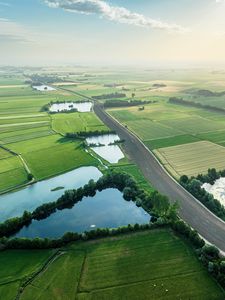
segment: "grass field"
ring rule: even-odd
[[[148,181],[146,180],[137,166],[131,163],[127,163],[129,164],[120,164],[113,166],[110,167],[110,169],[111,169],[118,172],[124,172],[130,174],[136,181],[140,187],[144,189],[149,191],[153,191],[153,189]]]
[[[190,247],[168,230],[154,230],[154,231],[112,238],[96,241],[75,244],[71,246],[29,285],[25,289],[21,299],[23,300],[38,299],[77,299],[81,300],[92,299],[169,299],[189,299],[220,300],[224,299],[224,293],[210,276],[199,261]]]
[[[3,191],[23,184],[27,182],[28,181],[27,177],[27,173],[19,157],[10,155],[8,157],[0,159],[0,191],[2,190]]]
[[[46,178],[83,166],[92,165],[96,165],[96,160],[92,156],[85,152],[81,146],[81,142],[67,139],[57,134],[55,134],[50,136],[32,139],[15,143],[9,144],[6,146],[17,153],[20,153],[26,162],[32,173],[38,180]]]
[[[107,131],[108,129],[98,118],[93,112],[88,112],[86,113],[80,113],[60,114],[56,114],[52,115],[52,126],[54,130],[63,134],[71,132],[89,131],[89,132],[98,130],[101,131]]]
[[[215,168],[219,170],[225,169],[225,148],[207,141],[203,141],[199,142],[191,143],[188,144],[170,147],[162,148],[154,151],[154,152],[165,166],[174,176],[178,178],[182,175],[195,176],[201,173],[206,173],[209,168]]]
[[[0,266],[1,264],[0,273],[0,299],[11,300],[15,299],[18,292],[20,286],[23,281],[34,272],[38,271],[48,258],[52,255],[53,251],[51,250],[12,250],[0,252]]]

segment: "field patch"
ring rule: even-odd
[[[190,143],[195,142],[200,140],[195,136],[190,135],[186,134],[187,135],[180,135],[172,137],[165,138],[152,140],[144,141],[145,145],[151,150],[167,147]]]
[[[35,178],[39,180],[46,178],[83,166],[96,165],[97,161],[89,154],[85,152],[81,145],[82,144],[80,141],[76,141],[64,138],[57,134],[55,134],[50,136],[32,139],[30,140],[9,144],[6,146],[14,151],[21,154],[31,171]]]
[[[121,236],[82,243],[74,243],[64,250],[66,252],[57,259],[29,285],[25,289],[22,300],[35,299],[77,299],[81,300],[116,299],[166,299],[170,300],[179,299],[202,299],[206,300],[219,299],[224,299],[224,293],[217,284],[210,276],[207,271],[199,261],[194,252],[184,241],[176,237],[170,230],[164,229]]]
[[[181,134],[182,132],[177,129],[172,128],[159,123],[148,120],[143,119],[143,120],[132,121],[126,122],[127,127],[136,133],[142,140],[146,140],[159,138],[177,135]]]
[[[21,299],[23,300],[38,299],[42,300],[49,299],[53,299],[57,300],[64,299],[74,299],[77,291],[80,275],[85,254],[84,252],[72,251],[68,251],[61,255],[49,266],[47,270],[40,274],[32,283],[32,284],[27,287],[22,295]]]
[[[6,190],[11,188],[15,186],[18,186],[27,182],[27,173],[22,163],[19,158],[20,157],[14,156],[9,156],[9,157],[2,159],[0,159],[0,191]]]
[[[217,170],[221,170],[225,168],[225,148],[219,145],[206,141],[197,142],[183,145],[171,147],[162,148],[154,151],[154,152],[165,166],[175,177],[179,177],[183,175],[191,176],[195,176],[201,173],[207,173],[208,168],[216,168]]]
[[[54,130],[63,134],[74,132],[78,132],[83,131],[87,132],[100,131],[107,131],[108,129],[93,112],[81,113],[76,112],[78,113],[72,113],[62,114],[64,113],[57,114],[53,114],[52,117],[52,125]]]

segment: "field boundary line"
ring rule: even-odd
[[[25,281],[20,287],[15,299],[15,300],[19,300],[24,292],[24,291],[28,285],[30,285],[41,273],[45,272],[50,265],[59,257],[65,253],[66,252],[60,251],[62,250],[58,250],[50,256],[47,260],[40,268],[40,269],[33,273],[30,278]]]

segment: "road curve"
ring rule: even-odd
[[[139,167],[142,171],[145,177],[153,186],[157,190],[162,194],[167,195],[171,202],[178,201],[180,205],[179,216],[193,228],[197,230],[202,237],[219,248],[221,251],[225,252],[225,223],[213,214],[195,198],[176,182],[167,172],[155,157],[136,136],[117,121],[104,111],[102,104],[94,103],[94,111],[96,114],[107,126],[116,131],[120,138],[125,140],[124,147],[127,154]]]

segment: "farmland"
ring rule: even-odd
[[[189,143],[189,144],[170,147],[162,148],[154,151],[161,161],[172,174],[177,178],[184,174],[188,176],[195,176],[202,173],[206,173],[209,168],[215,168],[219,170],[225,169],[225,163],[224,159],[225,155],[225,148],[207,141],[200,141],[202,142]]]
[[[87,242],[75,243],[64,249],[64,251],[25,288],[21,296],[21,300],[36,299],[71,299],[75,298],[82,299],[119,299],[123,298],[132,299],[180,299],[224,299],[224,294],[217,284],[210,277],[207,272],[198,260],[195,253],[186,242],[177,237],[170,231],[165,229],[135,234]],[[8,258],[4,262],[4,266],[1,270],[1,281],[0,290],[6,300],[12,299],[11,295],[15,295],[19,285],[26,276],[41,268],[41,264],[45,262],[52,252],[48,251],[24,251],[5,251],[1,255]],[[9,267],[13,265],[13,270]],[[11,289],[7,288],[10,284]]]
[[[210,112],[203,109],[171,104],[164,101],[158,103],[146,105],[143,111],[138,110],[136,107],[119,109],[114,109],[108,110],[112,116],[116,118],[128,128],[139,136],[148,148],[154,152],[172,175],[174,175],[176,178],[184,174],[191,175],[195,175],[207,172],[208,168],[216,168],[221,169],[225,168],[223,162],[225,159],[225,152],[223,146],[225,146],[225,136],[224,132],[225,124],[224,118],[220,113]],[[170,155],[166,152],[174,148],[174,153]],[[202,145],[202,147],[195,147],[195,145]],[[187,151],[193,149],[192,154]],[[190,162],[196,166],[193,167]]]
[[[65,134],[69,132],[78,132],[82,131],[85,132],[102,131],[106,131],[108,130],[93,112],[89,112],[85,113],[61,114],[56,114],[52,115],[52,126],[54,130],[60,133]]]
[[[16,296],[19,290],[19,288],[22,283],[27,277],[31,275],[39,269],[54,252],[51,250],[35,250],[31,251],[27,250],[12,250],[10,251],[5,251],[0,253],[0,262],[1,266],[0,275],[1,280],[0,281],[0,298],[7,300],[15,299]]]

